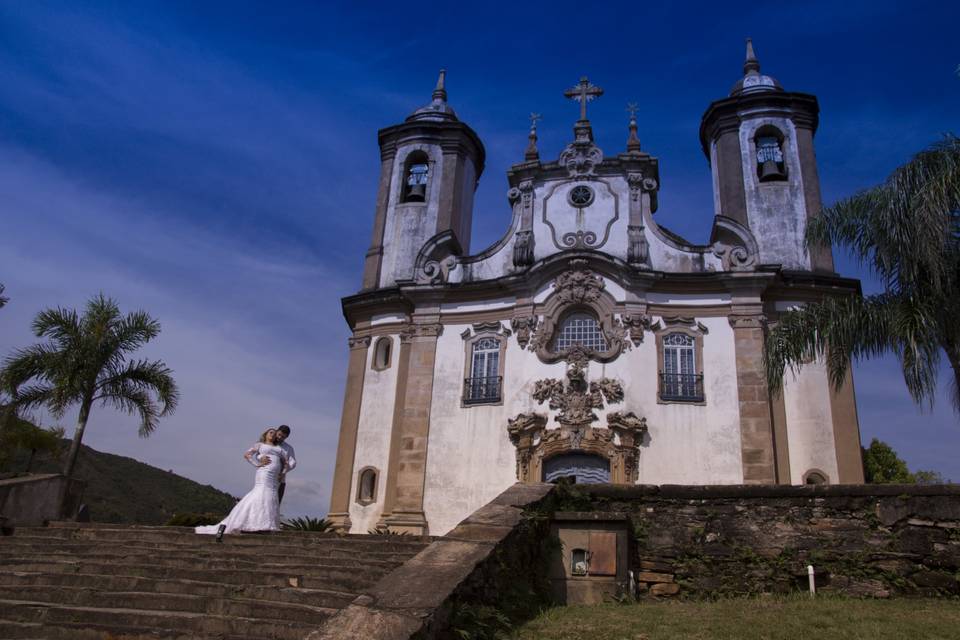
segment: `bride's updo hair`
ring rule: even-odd
[[[264,431],[259,440],[260,443],[272,444],[272,442],[268,440],[268,434],[271,432],[276,432],[276,428],[270,428]]]

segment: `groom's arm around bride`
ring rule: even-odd
[[[280,425],[277,429],[276,437],[277,443],[282,450],[286,461],[280,480],[278,487],[278,500],[282,502],[285,490],[286,482],[285,483],[286,474],[293,470],[297,465],[294,448],[286,442],[290,434],[290,427],[286,425]]]

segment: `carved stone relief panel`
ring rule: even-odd
[[[508,434],[516,449],[516,464],[517,478],[522,482],[541,482],[543,478],[543,462],[553,457],[573,452],[596,455],[609,461],[611,483],[635,483],[639,474],[639,447],[647,430],[646,420],[631,412],[614,412],[607,415],[607,428],[591,426],[598,419],[593,410],[603,408],[604,404],[623,402],[623,390],[619,381],[603,378],[587,383],[585,368],[578,363],[567,369],[566,382],[554,379],[537,380],[532,396],[539,404],[548,403],[549,408],[558,412],[556,420],[561,426],[556,429],[547,429],[547,416],[536,413],[522,413],[508,420]]]
[[[582,181],[560,183],[553,186],[544,197],[542,207],[543,212],[542,221],[550,230],[552,241],[557,249],[597,249],[607,244],[613,224],[620,218],[619,198],[607,180],[594,179],[586,183]]]

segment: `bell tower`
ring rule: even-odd
[[[445,71],[441,70],[430,102],[410,115],[403,123],[380,130],[378,136],[381,153],[381,167],[372,242],[366,256],[362,287],[366,290],[393,286],[397,283],[413,279],[416,256],[425,243],[436,234],[447,231],[452,233],[456,250],[469,253],[474,191],[484,167],[485,150],[476,133],[458,118],[446,98]]]
[[[757,239],[760,264],[778,264],[789,270],[834,272],[830,249],[808,251],[804,242],[806,221],[820,212],[821,198],[813,141],[818,124],[819,105],[814,95],[787,91],[771,76],[762,74],[751,40],[747,39],[744,75],[734,86],[728,97],[711,103],[702,118],[700,132],[702,148],[711,166],[714,190],[715,213],[732,219],[748,227]]]

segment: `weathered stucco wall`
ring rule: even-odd
[[[839,482],[839,476],[830,393],[830,385],[825,364],[822,359],[803,366],[797,374],[786,373],[783,392],[788,436],[791,484],[804,484],[807,472],[816,471],[824,474],[829,483]]]
[[[698,597],[807,590],[807,564],[815,566],[817,590],[867,596],[922,595],[960,595],[960,485],[923,486],[911,485],[758,486],[711,487],[583,485],[566,498],[578,510],[592,509],[629,514],[633,528],[631,567],[637,578],[641,595],[676,595]]]
[[[506,349],[502,404],[462,406],[465,353],[463,333],[470,325],[446,325],[438,341],[431,415],[424,506],[432,534],[441,536],[467,515],[516,482],[516,454],[507,432],[507,420],[521,413],[545,413],[550,417],[549,428],[560,426],[552,420],[557,413],[531,398],[536,380],[565,377],[566,363],[543,364],[533,352],[522,350],[512,336]],[[703,349],[706,401],[703,405],[658,403],[658,375],[656,341],[651,333],[646,340],[608,364],[589,363],[588,378],[610,377],[623,383],[625,401],[597,411],[598,425],[605,425],[607,411],[630,411],[647,418],[649,431],[642,444],[639,462],[640,483],[731,484],[743,482],[739,429],[739,406],[736,386],[733,332],[726,318],[709,317],[699,319],[708,330]],[[362,460],[358,452],[357,465],[373,464]]]
[[[796,129],[791,119],[783,118],[759,118],[747,121],[742,124],[739,132],[746,204],[749,226],[759,244],[760,264],[782,264],[785,268],[810,270],[810,260],[805,248],[804,235],[807,217],[800,163],[796,138]],[[760,183],[757,173],[755,136],[758,130],[765,126],[775,127],[783,136],[782,149],[788,180]]]
[[[371,366],[376,350],[372,347],[368,349],[364,385],[351,484],[350,507],[351,533],[365,533],[375,528],[383,509],[390,443],[397,379],[397,361],[400,345],[397,336],[391,336],[391,366],[381,371],[376,370]],[[359,474],[365,467],[374,467],[378,470],[377,487],[374,503],[361,505],[357,500]]]

